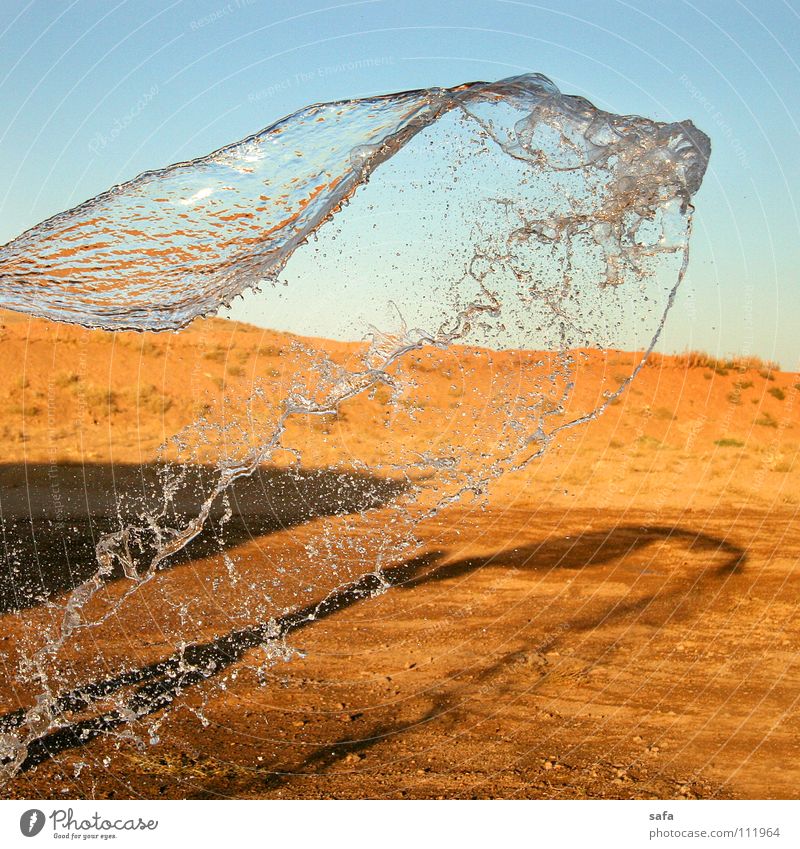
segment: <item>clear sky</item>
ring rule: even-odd
[[[297,0],[164,0],[33,0],[2,0],[0,16],[0,244],[30,226],[144,170],[199,156],[259,129],[308,103],[539,71],[553,79],[564,92],[583,95],[604,109],[670,121],[690,118],[711,137],[714,148],[709,172],[698,196],[690,270],[660,347],[668,351],[699,347],[720,355],[750,353],[777,359],[788,369],[800,369],[800,199],[800,4],[794,0],[705,0],[664,2],[609,0],[366,0],[344,3]]]

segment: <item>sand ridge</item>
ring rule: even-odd
[[[423,550],[389,570],[393,590],[375,597],[359,563],[341,565],[356,583],[337,591],[341,576],[309,573],[317,619],[300,627],[291,616],[296,599],[278,586],[275,603],[285,602],[288,640],[305,654],[261,672],[258,635],[238,618],[236,590],[216,581],[225,567],[216,549],[200,544],[166,571],[104,635],[103,657],[122,660],[140,675],[117,685],[135,701],[137,688],[164,681],[174,650],[155,611],[160,597],[195,599],[194,652],[219,664],[219,675],[237,674],[222,691],[186,681],[182,710],[161,728],[159,742],[141,751],[125,742],[99,703],[73,715],[59,737],[46,740],[23,774],[3,791],[10,796],[130,796],[614,797],[791,796],[796,786],[798,664],[797,586],[800,416],[800,377],[754,360],[730,362],[687,356],[653,356],[627,391],[595,422],[563,433],[540,461],[498,480],[486,498],[467,499],[419,527]],[[108,493],[151,481],[158,447],[196,417],[262,378],[285,390],[310,345],[345,364],[358,352],[353,344],[303,340],[221,319],[199,321],[180,334],[104,334],[2,313],[0,339],[12,368],[0,373],[6,404],[0,419],[5,455],[0,474],[0,502],[6,527],[60,511],[77,529],[73,574],[92,567],[92,536],[109,512]],[[380,467],[397,404],[388,387],[348,401],[346,412],[297,423],[291,437],[304,445],[310,471],[288,498],[280,461],[239,494],[240,514],[228,544],[242,565],[241,581],[259,581],[276,547],[300,564],[322,523],[346,522],[333,495],[353,458]],[[457,419],[490,387],[544,367],[542,353],[461,350],[413,352],[401,366],[429,405],[398,451],[443,443],[432,429],[440,410]],[[575,395],[563,418],[590,407],[624,382],[640,359],[634,352],[576,352]],[[19,612],[16,573],[3,584],[4,717],[30,697],[14,676],[20,622],[45,624],[54,611],[34,595]],[[372,504],[374,525],[360,528],[362,557],[369,559],[398,479],[364,472],[352,489],[351,509]],[[31,564],[57,567],[63,559],[58,536],[38,539]],[[53,580],[46,597],[57,604],[70,584]]]

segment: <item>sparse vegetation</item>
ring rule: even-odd
[[[778,364],[771,361],[765,361],[758,357],[753,356],[726,358],[718,358],[711,355],[706,352],[694,350],[675,355],[667,355],[656,353],[648,355],[647,366],[663,367],[669,365],[679,368],[690,369],[701,368],[710,370],[722,376],[726,375],[731,371],[741,373],[748,371],[756,371],[768,373],[779,370]]]
[[[173,404],[173,400],[165,395],[153,383],[139,388],[138,393],[136,393],[139,408],[160,415],[172,408]]]
[[[786,396],[784,391],[781,387],[775,386],[774,387],[770,387],[768,391],[770,395],[780,401],[784,401]]]
[[[664,406],[655,408],[652,412],[653,417],[658,420],[665,421],[674,421],[676,417],[675,413]]]
[[[778,422],[769,412],[764,412],[762,416],[755,420],[755,424],[766,427],[774,428],[778,428]]]
[[[141,343],[140,351],[142,355],[159,356],[164,353],[163,347],[152,340],[148,338],[144,338]]]
[[[734,438],[722,438],[714,441],[714,445],[721,447],[744,447],[744,443],[741,441]]]
[[[373,390],[370,397],[382,405],[387,405],[391,401],[393,394],[392,390],[388,387],[382,384]]]
[[[727,396],[727,400],[734,405],[738,405],[742,403],[742,399],[741,392],[749,388],[752,388],[754,384],[752,380],[738,380],[734,382],[734,388]]]
[[[411,361],[410,365],[413,370],[425,373],[430,373],[438,371],[440,365],[429,356],[423,357],[418,356]]]
[[[86,387],[85,396],[86,403],[90,413],[95,416],[99,416],[119,412],[121,408],[119,394],[115,391],[109,388],[94,387],[90,385]]]
[[[80,383],[80,377],[76,372],[70,371],[68,372],[62,372],[56,375],[54,379],[56,386],[63,388],[74,388]]]
[[[14,404],[8,408],[11,413],[15,415],[21,415],[27,418],[35,417],[39,415],[42,409],[36,404],[29,404],[25,405],[19,404]]]
[[[203,354],[203,358],[216,362],[221,363],[225,361],[227,357],[227,349],[220,347],[216,347],[205,351]]]
[[[719,373],[733,371],[741,373],[748,371],[778,371],[778,364],[758,357],[715,357],[703,351],[687,351],[682,354],[651,354],[647,359],[647,365],[652,366],[672,365],[688,369],[701,368],[710,369]]]

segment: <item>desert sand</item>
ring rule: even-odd
[[[78,641],[72,658],[100,657],[90,698],[64,712],[63,725],[31,746],[23,771],[0,791],[9,798],[337,797],[410,798],[791,798],[799,778],[800,623],[798,619],[800,377],[751,358],[727,362],[694,355],[652,356],[629,387],[598,419],[559,435],[542,458],[495,481],[485,497],[469,496],[418,525],[419,547],[386,568],[387,591],[364,564],[376,557],[393,512],[388,503],[408,481],[385,464],[386,441],[400,409],[386,386],[353,399],[343,413],[292,423],[290,437],[304,447],[305,471],[290,477],[285,455],[236,488],[234,514],[225,544],[241,570],[235,584],[218,580],[228,569],[218,547],[200,537],[122,608],[111,626]],[[5,554],[0,580],[1,730],[9,730],[35,693],[17,671],[23,643],[56,621],[69,591],[92,573],[97,536],[112,527],[119,493],[153,490],[161,463],[181,454],[170,438],[200,415],[224,415],[223,399],[261,379],[275,381],[265,410],[305,367],[302,344],[284,334],[219,319],[198,321],[181,334],[106,334],[0,313],[3,354],[0,488]],[[412,353],[404,367],[415,374],[426,405],[405,403],[419,428],[398,427],[398,457],[458,438],[472,452],[471,431],[457,423],[462,411],[479,408],[475,422],[494,411],[475,402],[497,383],[538,367],[542,354],[456,350]],[[296,654],[264,664],[264,622],[249,621],[239,602],[243,586],[261,586],[276,550],[295,564],[290,582],[272,584],[279,625]],[[610,350],[577,354],[574,408],[557,415],[580,414],[626,382],[641,355]],[[142,718],[154,742],[138,746],[105,698],[123,695],[130,705],[155,693],[172,707],[164,724],[157,709]],[[336,575],[316,571],[307,553],[325,526],[352,535]],[[183,654],[176,649],[164,600],[192,599]],[[194,456],[193,475],[205,481],[219,443]],[[339,363],[352,359],[354,345],[317,342]],[[123,592],[124,580],[116,574],[107,586],[109,596]],[[195,508],[189,491],[181,509]],[[364,509],[367,520],[347,524]]]

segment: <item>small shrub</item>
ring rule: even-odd
[[[64,372],[57,374],[54,380],[56,385],[61,388],[75,388],[80,381],[80,376],[75,372]]]
[[[786,396],[784,390],[780,387],[776,386],[772,387],[768,390],[769,394],[780,401],[784,401]]]
[[[15,415],[22,415],[27,418],[37,417],[41,411],[41,408],[37,405],[27,404],[29,405],[12,405],[8,408],[9,412]]]
[[[389,387],[382,385],[372,390],[371,397],[381,405],[387,405],[391,401],[393,394],[392,390]]]
[[[778,428],[778,422],[769,412],[765,412],[762,417],[755,420],[755,424],[762,426],[774,428]]]
[[[202,354],[204,358],[219,363],[224,362],[227,356],[227,350],[223,348],[218,347],[206,351]]]
[[[141,343],[140,351],[142,355],[161,356],[164,352],[163,348],[152,340],[147,338],[144,338]]]
[[[165,413],[173,407],[173,400],[165,395],[154,385],[150,384],[141,388],[138,393],[138,401],[139,407],[158,415]]]
[[[736,439],[732,438],[720,438],[722,439],[715,440],[714,444],[720,447],[744,447],[744,443]]]
[[[705,352],[699,351],[689,351],[676,355],[661,355],[653,352],[648,358],[648,365],[661,365],[666,361],[672,361],[676,366],[688,369],[697,368],[709,369],[720,373],[727,372],[732,370],[741,373],[751,370],[779,371],[779,367],[777,363],[762,360],[756,356],[738,357],[723,359],[714,357]]]
[[[675,414],[672,411],[665,407],[659,407],[654,409],[652,414],[655,419],[663,421],[674,421],[676,418]]]
[[[120,401],[118,393],[108,388],[87,387],[85,397],[87,405],[94,416],[103,415],[108,412],[115,413],[120,411]]]

